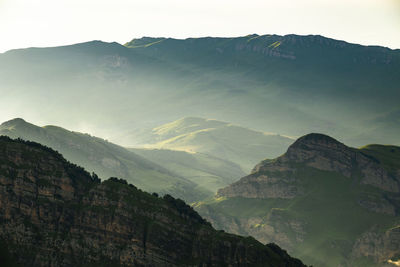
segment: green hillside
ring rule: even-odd
[[[301,258],[308,264],[319,266],[387,266],[387,260],[396,261],[400,255],[400,242],[398,238],[400,231],[400,167],[399,163],[400,147],[394,146],[371,145],[358,149],[349,148],[333,139],[321,137],[303,136],[291,146],[286,154],[274,160],[265,161],[256,166],[252,174],[225,188],[220,190],[215,198],[195,204],[195,208],[217,228],[245,235],[251,235],[263,242],[275,242],[296,256]]]
[[[211,193],[209,195],[214,195],[218,189],[224,187],[237,180],[245,174],[237,164],[208,155],[200,153],[190,153],[183,151],[177,151],[161,149],[139,149],[133,148],[129,150],[167,169],[191,181],[204,191],[205,190]]]
[[[369,145],[361,147],[360,150],[361,152],[366,154],[374,158],[389,170],[395,170],[400,169],[400,147],[396,146],[389,145],[385,145],[371,144],[373,145]]]
[[[400,78],[400,51],[376,46],[362,46],[320,36],[278,35],[249,35],[235,38],[190,38],[182,40],[167,38],[147,38],[135,39],[125,45],[96,41],[62,47],[21,49],[0,54],[0,88],[2,93],[0,104],[3,108],[0,119],[6,120],[11,117],[23,117],[40,124],[54,124],[77,130],[77,125],[86,125],[90,132],[100,136],[106,136],[114,142],[125,145],[136,144],[121,142],[127,134],[145,128],[152,128],[186,116],[212,118],[263,131],[269,131],[291,136],[299,136],[311,132],[322,132],[337,136],[351,145],[356,146],[371,143],[386,143],[399,145],[398,106]],[[8,104],[19,103],[17,107]]]
[[[0,125],[0,135],[5,135],[15,138],[20,138],[41,143],[54,149],[60,152],[70,161],[85,167],[89,172],[94,172],[104,179],[117,176],[123,177],[129,181],[134,183],[140,188],[149,192],[157,192],[162,194],[169,193],[175,196],[180,197],[190,202],[195,200],[199,200],[211,194],[203,190],[195,190],[196,184],[164,168],[157,164],[119,146],[102,139],[86,134],[71,131],[55,126],[38,127],[21,119],[15,119],[7,122]]]
[[[191,117],[187,117],[182,119],[156,127],[150,131],[139,136],[143,141],[147,143],[144,147],[153,148],[178,150],[190,152],[197,152],[209,155],[233,162],[239,165],[247,174],[256,163],[265,158],[272,158],[282,154],[293,141],[293,139],[275,134],[265,133],[256,131],[246,128],[215,120]]]

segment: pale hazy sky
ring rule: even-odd
[[[93,40],[114,41],[124,43],[134,38],[145,36],[183,38],[205,36],[240,36],[253,33],[262,34],[320,34],[325,36],[357,43],[387,46],[393,48],[400,48],[400,0],[239,0],[141,0],[34,0],[0,0],[0,52],[15,48],[38,46],[53,46]]]

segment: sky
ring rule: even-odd
[[[18,48],[55,46],[95,40],[124,43],[143,36],[180,38],[210,36],[232,37],[250,34],[318,34],[337,39],[368,45],[381,45],[396,49],[400,47],[400,0],[245,0],[141,0],[33,0],[0,0],[0,52]]]

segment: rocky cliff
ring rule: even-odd
[[[263,242],[275,242],[295,256],[301,258],[308,264],[319,266],[385,266],[388,261],[395,261],[399,258],[400,241],[398,231],[400,216],[400,146],[369,145],[358,149],[349,147],[331,137],[320,134],[310,134],[300,138],[290,146],[285,154],[275,159],[264,160],[253,169],[252,173],[229,186],[220,190],[214,199],[197,205],[196,209],[217,228],[243,235],[251,235]]]
[[[266,160],[260,163],[253,169],[251,174],[243,178],[239,181],[225,188],[219,190],[218,195],[229,197],[239,196],[255,198],[292,198],[299,194],[303,191],[300,185],[296,179],[296,170],[299,165],[305,166],[324,171],[336,172],[352,180],[356,183],[371,185],[384,191],[396,193],[400,193],[400,169],[389,169],[376,158],[366,153],[362,150],[351,148],[326,135],[318,134],[309,134],[298,139],[287,151],[284,155],[274,160]]]
[[[51,149],[35,143],[0,137],[0,259],[10,265],[31,266],[212,266],[304,266],[300,261],[292,258],[274,244],[263,245],[250,237],[245,238],[215,230],[191,208],[182,201],[167,195],[162,198],[144,192],[122,180],[114,178],[101,182],[96,175],[91,175],[78,166],[69,163],[59,154]]]

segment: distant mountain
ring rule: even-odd
[[[398,262],[400,254],[400,146],[369,145],[358,149],[349,147],[328,136],[320,134],[310,134],[300,138],[289,148],[285,154],[275,159],[264,160],[255,167],[251,174],[228,186],[219,190],[215,199],[197,204],[196,209],[217,228],[245,235],[252,235],[262,242],[275,242],[297,257],[301,257],[306,263],[318,266],[387,266],[388,261]]]
[[[178,151],[162,149],[147,149],[131,148],[129,150],[149,160],[158,164],[168,170],[195,183],[201,192],[207,191],[211,197],[221,188],[235,182],[245,175],[240,166],[232,162],[201,153],[190,153],[183,151]]]
[[[304,266],[300,260],[294,259],[276,245],[272,244],[264,245],[250,237],[241,237],[215,230],[189,206],[182,201],[167,195],[162,198],[144,192],[122,179],[112,178],[102,182],[82,168],[67,162],[60,154],[49,148],[36,143],[13,140],[3,136],[0,139],[0,204],[0,257],[2,266],[250,266],[285,266],[289,267]]]
[[[213,118],[264,131],[269,131],[291,136],[300,136],[309,132],[323,132],[339,137],[354,146],[370,143],[386,143],[400,145],[398,125],[392,123],[393,114],[398,114],[400,93],[400,51],[376,46],[362,46],[319,36],[277,35],[250,35],[236,38],[190,38],[183,40],[167,38],[147,38],[135,39],[124,45],[97,41],[54,48],[35,48],[15,50],[0,54],[0,102],[3,119],[11,117],[24,117],[32,121],[49,122],[76,129],[82,126],[101,136],[108,136],[112,140],[122,144],[118,138],[135,129],[150,128],[187,116]]]
[[[265,133],[256,131],[246,128],[215,120],[192,117],[187,117],[176,121],[162,125],[142,134],[142,137],[137,135],[132,136],[131,139],[138,140],[147,143],[146,147],[153,148],[170,149],[194,152],[210,155],[236,163],[242,168],[244,172],[248,173],[253,166],[262,159],[275,157],[281,155],[293,141],[293,139],[275,134]]]
[[[86,134],[76,132],[72,132],[57,126],[49,126],[41,127],[28,123],[22,119],[15,119],[5,122],[0,125],[0,135],[6,135],[13,138],[21,138],[25,140],[35,141],[52,148],[60,152],[70,161],[85,167],[89,171],[97,173],[101,178],[105,179],[109,177],[123,177],[130,182],[134,183],[140,188],[149,192],[157,192],[163,194],[168,193],[184,199],[188,201],[201,200],[211,194],[205,190],[193,189],[198,185],[166,169],[157,164],[119,146],[102,139]]]

